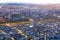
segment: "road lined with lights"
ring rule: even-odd
[[[26,39],[31,38],[26,34],[20,29],[19,29],[16,27],[12,25],[10,24],[12,23],[7,23],[3,25],[6,26],[12,27],[12,29],[14,29],[18,31],[18,33],[24,36],[26,37],[24,38],[28,38]],[[11,36],[11,38],[12,38],[12,37]]]
[[[8,34],[2,30],[0,30],[0,33],[1,31],[4,35]],[[15,40],[13,39],[15,38],[11,37],[12,40]]]
[[[13,28],[11,29],[14,29],[18,31],[18,33],[24,36],[25,36],[26,39],[29,39],[30,38],[29,35],[26,34],[20,29],[13,25],[18,24],[26,24],[24,23],[30,24],[30,22],[15,22],[11,23],[7,22],[9,23],[4,23],[0,24],[0,26],[8,26]],[[55,18],[50,18],[46,19],[41,19],[38,21],[43,23],[44,21],[55,20],[59,20]],[[3,30],[2,32],[5,34],[6,34]],[[15,39],[11,37],[12,40],[13,40]]]

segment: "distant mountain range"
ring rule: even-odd
[[[26,3],[0,3],[0,5],[20,5],[31,6],[36,5],[38,4]]]
[[[51,8],[60,9],[60,4],[39,4],[27,3],[0,3],[0,5],[21,5],[26,6],[30,6],[38,8]]]

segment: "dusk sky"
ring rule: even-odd
[[[16,2],[17,3],[30,3],[41,4],[60,4],[60,0],[0,0],[0,3],[8,3],[6,2],[11,3],[11,2],[14,3]]]

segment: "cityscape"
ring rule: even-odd
[[[60,4],[47,4],[43,5],[31,4],[27,4],[19,3],[21,4],[17,3],[0,3],[0,40],[60,40]]]

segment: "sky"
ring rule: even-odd
[[[0,0],[0,3],[8,3],[6,2],[11,3],[16,3],[14,2],[19,3],[29,3],[40,4],[60,4],[60,0]]]

